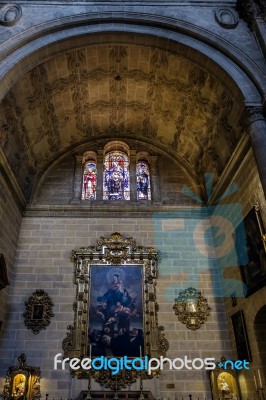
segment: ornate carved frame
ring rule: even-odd
[[[74,262],[74,282],[77,286],[76,293],[76,300],[73,305],[74,311],[74,324],[68,327],[69,332],[63,342],[64,356],[71,358],[76,357],[81,358],[86,357],[88,350],[87,335],[88,337],[88,321],[90,290],[91,266],[98,266],[108,265],[111,267],[137,265],[143,266],[143,311],[144,341],[145,355],[152,357],[158,357],[164,354],[168,349],[168,342],[163,335],[164,327],[158,325],[158,317],[157,315],[159,308],[156,298],[156,280],[158,276],[158,253],[154,248],[150,247],[138,246],[133,239],[124,237],[119,233],[115,232],[108,238],[101,237],[98,241],[96,246],[85,247],[72,251],[72,259]],[[73,372],[80,377],[84,377],[88,376],[88,372],[78,371]],[[90,369],[90,374],[94,376],[97,381],[95,374]],[[106,386],[105,379],[101,378],[104,382],[99,382]]]
[[[3,399],[10,399],[17,400],[21,399],[28,400],[40,399],[41,395],[40,390],[40,368],[36,367],[28,366],[26,363],[26,358],[25,354],[21,354],[18,358],[19,365],[10,367],[7,372],[4,388],[2,395]]]
[[[206,322],[207,317],[210,313],[211,309],[208,304],[206,298],[202,296],[201,292],[198,291],[194,288],[189,288],[180,292],[178,298],[175,299],[175,303],[173,307],[175,313],[178,317],[179,321],[185,324],[188,329],[196,330],[200,328],[202,324]]]
[[[210,379],[212,395],[212,400],[224,400],[233,399],[240,400],[241,396],[239,386],[237,372],[236,370],[231,368],[230,363],[228,363],[225,371],[224,364],[227,360],[223,356],[220,362],[216,363],[216,368],[210,372]]]
[[[41,289],[37,289],[29,298],[25,303],[26,307],[26,311],[23,315],[25,324],[28,328],[32,330],[34,334],[39,334],[40,330],[45,329],[50,324],[50,320],[54,315],[52,311],[53,303],[47,293]]]

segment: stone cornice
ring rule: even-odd
[[[92,205],[88,206],[84,205],[52,205],[28,205],[24,213],[24,217],[56,217],[97,218],[175,218],[201,218],[204,216],[208,216],[208,208],[199,205],[183,206],[172,206],[160,204],[144,204],[136,205],[130,204],[126,205],[124,201],[123,204],[110,204]]]
[[[98,0],[94,1],[90,0],[81,0],[73,2],[72,0],[46,0],[48,1],[40,0],[18,0],[15,2],[19,4],[36,5],[34,4],[43,5],[60,5],[77,6],[86,4],[87,5],[92,5],[103,6],[108,5],[110,8],[110,5],[115,6],[130,6],[135,7],[140,5],[143,6],[150,6],[155,5],[156,7],[160,7],[165,8],[165,5],[170,6],[182,6],[214,7],[224,5],[235,6],[236,0],[178,0],[148,0],[144,1],[138,0],[130,0],[126,1],[120,0],[114,0],[110,1],[106,0]]]

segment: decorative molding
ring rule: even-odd
[[[32,205],[28,206],[23,215],[26,217],[65,217],[84,217],[93,218],[98,217],[111,218],[116,217],[149,218],[156,213],[156,218],[190,218],[201,217],[208,214],[208,209],[197,204],[193,205],[193,209],[189,206],[184,206],[176,205],[170,206],[159,203],[153,204],[149,201],[145,202],[145,204],[139,204],[130,202],[130,204],[126,204],[122,201],[115,204],[112,203],[112,207],[110,207],[110,202],[104,203],[95,201],[95,206],[91,204],[89,206],[83,205],[78,206],[70,205],[72,206],[65,205],[45,206]]]
[[[217,23],[222,27],[227,29],[231,29],[235,28],[238,24],[239,22],[239,18],[238,14],[233,8],[225,6],[223,6],[218,8],[215,12],[215,18]]]
[[[207,317],[210,313],[211,309],[208,304],[206,298],[202,296],[201,292],[198,291],[194,288],[189,288],[180,292],[178,297],[175,301],[173,308],[175,313],[178,317],[179,321],[187,325],[185,326],[189,329],[195,330],[200,328],[202,324],[206,322]]]
[[[29,298],[25,303],[26,307],[26,311],[23,315],[25,324],[27,328],[32,330],[34,334],[39,334],[40,330],[45,329],[50,324],[50,320],[54,315],[52,311],[53,303],[47,293],[41,289],[37,289]]]
[[[22,16],[22,9],[20,5],[16,4],[6,4],[0,7],[0,24],[6,26],[13,26],[17,24],[20,20]]]

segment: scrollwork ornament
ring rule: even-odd
[[[13,26],[18,23],[21,18],[22,14],[22,10],[20,6],[16,4],[6,4],[0,7],[0,24],[6,26]]]
[[[169,347],[169,343],[167,339],[166,340],[164,332],[164,328],[163,326],[159,326],[159,350],[164,354],[168,351]]]
[[[180,292],[178,297],[175,301],[173,308],[175,313],[178,317],[179,321],[187,325],[185,326],[189,329],[195,330],[200,328],[202,324],[206,322],[208,316],[211,310],[207,302],[206,298],[202,296],[201,292],[199,292],[194,288],[189,288]]]
[[[69,351],[73,350],[73,335],[74,327],[71,325],[70,324],[67,328],[69,332],[67,332],[67,334],[66,338],[63,339],[62,345],[62,349],[65,351]]]
[[[0,395],[5,399],[9,399],[18,400],[22,398],[27,399],[35,400],[40,399],[41,395],[40,390],[40,368],[36,367],[28,366],[26,363],[26,357],[24,353],[18,357],[18,365],[9,367],[6,377],[4,387],[3,393]]]
[[[27,328],[32,330],[34,334],[39,334],[40,330],[45,329],[50,324],[50,320],[54,315],[52,311],[53,303],[48,295],[45,291],[41,289],[37,289],[29,298],[25,303],[26,307],[26,311],[23,315],[25,324]]]

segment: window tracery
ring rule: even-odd
[[[130,200],[130,188],[129,165],[129,160],[127,155],[121,151],[116,150],[108,152],[105,156],[104,160],[103,177],[103,200]]]
[[[127,144],[118,140],[108,142],[101,151],[101,148],[97,153],[94,151],[87,151],[80,157],[80,163],[76,172],[75,185],[80,186],[79,195],[81,200],[108,200],[151,200],[151,179],[150,158],[152,158],[148,152],[144,151],[138,152],[129,148]],[[82,170],[82,173],[77,172]]]

